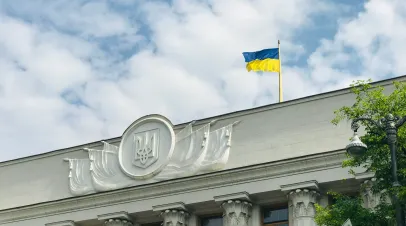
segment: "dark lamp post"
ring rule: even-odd
[[[365,121],[382,130],[386,133],[386,140],[388,145],[390,149],[391,157],[391,167],[393,182],[393,187],[399,187],[400,185],[398,180],[397,169],[397,159],[396,155],[397,145],[397,136],[398,128],[402,126],[406,121],[406,116],[402,118],[389,114],[385,117],[380,120],[376,121],[370,118],[364,117],[357,118],[352,121],[351,127],[354,132],[354,136],[351,140],[351,142],[346,148],[348,154],[354,157],[359,157],[366,153],[368,147],[361,141],[356,133],[359,127],[359,121]],[[399,201],[397,195],[393,195],[393,200],[395,205],[396,213],[396,221],[398,226],[405,226],[404,220],[405,220],[403,211]]]

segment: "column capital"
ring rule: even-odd
[[[152,207],[153,211],[157,211],[161,212],[161,216],[163,219],[163,226],[187,226],[189,222],[189,216],[190,216],[183,202],[174,202],[176,203],[171,203],[154,206]]]
[[[315,180],[310,180],[280,186],[282,191],[286,193],[288,197],[289,203],[289,212],[293,214],[291,216],[293,221],[292,225],[297,226],[316,226],[314,221],[314,217],[316,212],[315,205],[318,201],[320,196],[318,182]]]
[[[109,219],[104,222],[104,224],[107,226],[133,226],[132,222],[122,219]]]
[[[127,212],[121,211],[123,212],[118,212],[106,214],[98,215],[98,220],[103,221],[106,226],[133,226],[133,223],[131,218],[128,214]]]
[[[373,210],[379,205],[382,201],[386,203],[391,203],[391,201],[388,195],[386,193],[385,195],[385,190],[384,190],[380,192],[375,192],[371,189],[376,182],[376,178],[371,178],[369,179],[364,181],[362,185],[361,186],[361,191],[363,203],[362,203],[364,208],[367,208]]]
[[[306,189],[297,189],[292,191],[288,194],[289,202],[289,208],[292,208],[293,216],[293,225],[298,226],[316,226],[314,219],[315,213],[316,215],[315,205],[318,201],[320,195],[317,191]]]
[[[291,191],[288,196],[289,196],[289,200],[291,201],[293,206],[299,210],[296,214],[298,216],[314,216],[313,210],[314,204],[316,204],[320,195],[317,191],[306,189],[296,189],[295,191]]]
[[[252,212],[252,205],[250,202],[241,200],[229,200],[224,202],[223,202],[222,206],[224,210],[223,216],[224,226],[249,226],[249,219],[251,218]]]
[[[249,226],[250,220],[252,213],[252,206],[250,198],[249,193],[244,191],[242,192],[227,194],[214,197],[215,202],[221,204],[223,211],[223,226]]]
[[[163,226],[187,226],[188,224],[189,217],[189,213],[183,210],[172,209],[168,209],[166,210],[161,212],[161,215],[164,220],[163,222]]]

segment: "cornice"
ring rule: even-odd
[[[184,204],[185,203],[179,202],[175,202],[177,203],[171,203],[165,204],[154,206],[152,208],[153,211],[157,212],[161,212],[167,210],[179,210],[186,211],[187,209]]]
[[[215,202],[221,204],[229,200],[239,200],[251,202],[251,200],[248,192],[238,192],[240,193],[235,193],[218,196],[213,197]]]
[[[291,184],[283,185],[280,186],[282,191],[286,193],[288,193],[293,190],[300,189],[304,189],[319,190],[318,182],[315,180],[310,180],[312,181],[307,181],[296,183]]]
[[[118,219],[132,221],[132,219],[128,214],[127,212],[123,211],[119,212],[111,213],[99,215],[97,217],[98,220],[103,222],[107,220],[114,219]]]
[[[279,177],[333,168],[340,168],[343,159],[345,159],[345,152],[341,150],[308,156],[263,164],[244,167],[191,177],[178,179],[151,184],[133,187],[102,193],[98,193],[80,197],[74,197],[66,199],[0,211],[0,224],[59,214],[105,206],[113,205],[160,197],[195,191],[200,190],[239,184]]]

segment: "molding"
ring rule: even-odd
[[[358,180],[367,180],[373,178],[375,174],[372,172],[363,172],[361,173],[356,173],[355,175],[355,179]]]
[[[342,162],[346,157],[344,150],[335,151],[273,162],[245,167],[227,170],[184,178],[177,179],[123,189],[77,197],[70,198],[61,200],[4,210],[0,211],[0,224],[14,222],[36,218],[49,216],[76,211],[81,211],[85,209],[92,209],[100,207],[132,202],[139,200],[150,199],[158,197],[163,197],[176,194],[204,189],[210,189],[267,179],[329,169],[342,167]],[[162,189],[163,185],[166,189]]]
[[[73,221],[69,221],[69,220],[67,221],[63,221],[51,223],[45,224],[45,226],[76,226],[76,225]]]
[[[227,194],[225,195],[215,196],[214,199],[216,203],[222,203],[231,200],[235,200],[246,201],[251,202],[251,199],[249,197],[249,193],[247,192],[240,192],[238,193]]]
[[[111,219],[118,219],[132,221],[133,219],[129,216],[127,212],[122,211],[120,212],[111,213],[99,215],[97,217],[99,221],[105,221]]]
[[[296,183],[291,184],[283,185],[280,186],[282,191],[286,193],[290,193],[292,191],[299,189],[306,189],[317,190],[317,191],[319,190],[318,183],[316,180],[310,180],[312,181],[307,181]]]
[[[187,209],[184,204],[185,203],[179,202],[175,202],[177,203],[172,203],[159,205],[155,206],[152,207],[153,211],[158,212],[164,211],[167,210],[178,210],[187,211]]]

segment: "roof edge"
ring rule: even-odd
[[[218,115],[200,119],[196,120],[195,125],[199,125],[204,124],[214,119],[221,120],[228,119],[245,115],[249,114],[256,113],[289,106],[318,100],[335,96],[338,96],[350,93],[350,87],[340,89],[326,92],[303,97],[282,102],[274,103],[257,107],[236,111]],[[0,168],[5,166],[33,160],[39,159],[70,152],[80,150],[84,148],[92,148],[96,147],[100,145],[101,141],[111,143],[120,142],[121,136],[112,138],[104,139],[84,144],[72,146],[67,148],[58,149],[51,151],[42,153],[19,158],[4,161],[0,163]],[[386,86],[390,85],[395,81],[406,81],[406,75],[401,75],[403,76],[394,77],[387,79],[377,81],[369,83],[372,85],[377,85]],[[178,124],[174,125],[174,129],[179,129],[187,125],[190,122],[185,122]]]

